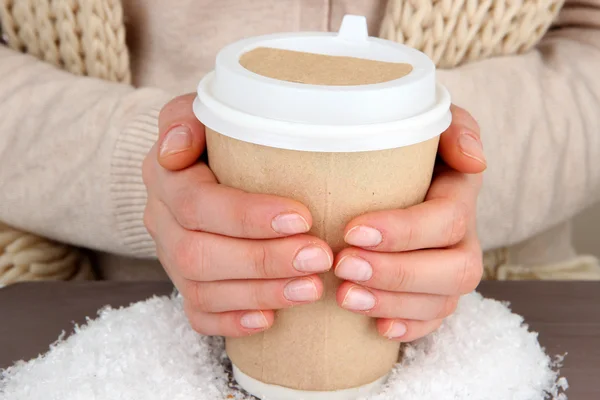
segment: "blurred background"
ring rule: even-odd
[[[574,221],[574,236],[573,238],[575,247],[580,253],[593,255],[600,258],[600,203],[599,203],[586,210],[576,217]]]

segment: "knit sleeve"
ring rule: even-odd
[[[0,220],[21,229],[64,242],[80,246],[114,253],[144,257],[153,255],[153,244],[143,225],[143,211],[146,200],[146,193],[141,176],[142,160],[156,139],[158,111],[170,97],[160,90],[145,88],[135,89],[128,85],[107,82],[92,78],[75,76],[57,69],[34,58],[0,46]]]
[[[488,249],[517,243],[570,218],[587,206],[600,199],[600,169],[597,164],[600,154],[600,0],[578,0],[564,5],[555,28],[547,34],[534,51],[521,55],[495,58],[462,66],[456,69],[439,71],[439,80],[451,90],[455,103],[471,112],[480,124],[488,165],[478,206],[479,223],[478,227],[484,248]]]

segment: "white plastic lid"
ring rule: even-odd
[[[368,37],[366,17],[346,15],[338,33],[295,33],[260,36],[238,41],[222,49],[217,56],[215,70],[204,77],[198,86],[198,96],[194,104],[194,111],[200,122],[222,134],[239,140],[267,146],[301,151],[348,152],[377,150],[405,146],[427,140],[442,133],[450,123],[450,97],[446,89],[435,82],[435,65],[426,55],[412,48],[391,41]],[[274,48],[337,56],[346,56],[381,61],[412,64],[412,71],[401,78],[381,83],[349,86],[325,86],[283,81],[259,75],[244,68],[239,61],[242,55],[258,47]]]

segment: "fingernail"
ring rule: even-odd
[[[324,249],[318,246],[312,245],[304,248],[299,251],[294,260],[293,263],[294,268],[302,272],[324,272],[330,269],[332,265],[332,261],[330,256]]]
[[[395,321],[394,320],[384,335],[386,337],[390,339],[391,339],[399,338],[405,335],[407,331],[407,328],[405,324],[401,322]]]
[[[349,289],[342,303],[343,308],[355,311],[366,311],[371,309],[375,306],[376,300],[372,293],[364,289],[354,286]]]
[[[371,265],[365,260],[361,258],[353,256],[345,256],[338,264],[335,269],[335,275],[342,279],[352,281],[368,281],[372,276],[373,271]]]
[[[242,315],[240,322],[243,327],[249,329],[263,329],[268,326],[268,322],[264,315],[261,311],[251,311],[253,312],[248,312]]]
[[[272,228],[277,232],[281,234],[296,234],[301,233],[308,232],[310,228],[307,222],[301,215],[293,213],[286,214],[281,214],[275,217],[272,221]]]
[[[486,161],[484,155],[481,140],[471,133],[462,133],[459,137],[459,146],[463,154],[480,162],[486,166]]]
[[[167,133],[160,148],[160,155],[164,157],[184,151],[188,149],[192,146],[192,137],[190,129],[184,125],[180,125],[172,128]]]
[[[382,241],[382,234],[376,229],[364,226],[357,226],[348,231],[345,237],[345,242],[349,244],[354,246],[365,247],[371,247],[379,245]]]
[[[316,301],[318,297],[317,289],[315,283],[310,279],[297,279],[289,282],[284,288],[284,295],[287,300],[295,302],[309,302]]]

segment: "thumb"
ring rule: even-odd
[[[163,168],[174,171],[184,169],[196,163],[198,159],[205,150],[205,130],[203,125],[198,121],[193,112],[192,105],[196,94],[190,93],[173,99],[163,107],[159,115],[158,127],[159,129],[158,150],[158,162]]]
[[[451,108],[452,114],[452,122],[449,128],[440,136],[439,154],[446,164],[457,171],[470,174],[483,172],[487,166],[480,136],[480,132],[478,124],[468,112],[461,108],[453,105]]]

